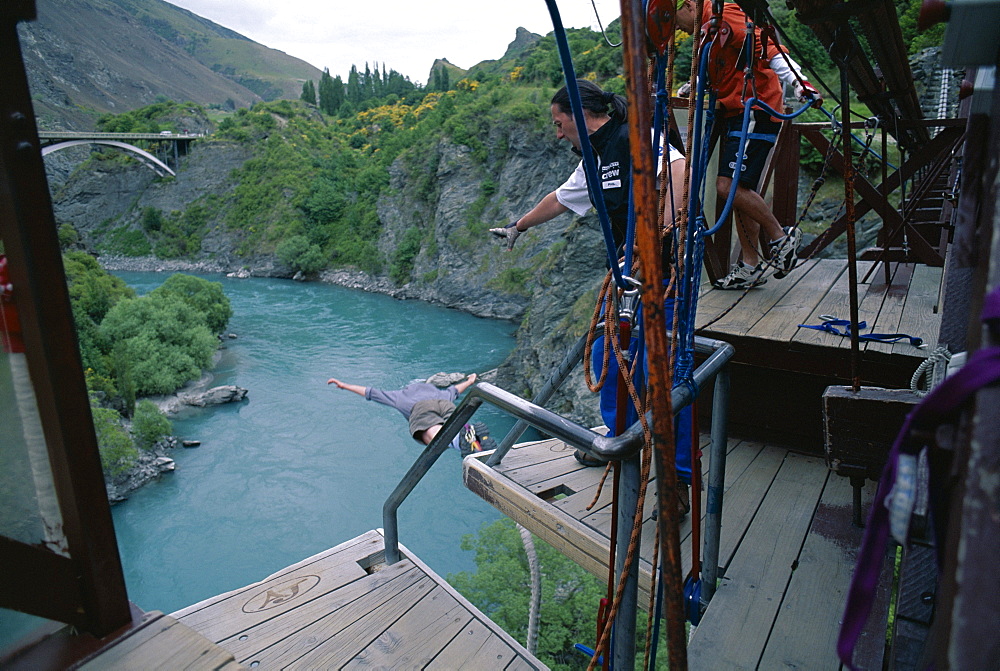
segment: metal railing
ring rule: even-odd
[[[473,385],[441,430],[417,459],[383,505],[383,519],[386,563],[392,565],[400,560],[397,509],[437,460],[449,447],[452,440],[484,402],[519,419],[486,462],[490,467],[497,464],[529,425],[569,445],[603,461],[626,461],[636,456],[645,441],[641,425],[638,421],[619,437],[606,437],[542,407],[581,359],[587,342],[584,336],[567,354],[531,403],[489,383],[480,382]],[[714,379],[709,475],[706,499],[706,529],[701,602],[703,609],[713,596],[718,576],[718,563],[728,431],[727,419],[729,388],[728,363],[735,351],[731,344],[718,340],[695,337],[695,351],[708,356],[693,374],[693,384],[676,386],[672,392],[672,404],[675,414],[694,401],[698,389]],[[637,570],[633,570],[625,589],[633,605],[637,589]],[[634,612],[627,625],[616,628],[616,637],[630,638],[634,633]],[[628,517],[620,527],[630,528],[635,504],[629,512],[623,505],[618,515]],[[629,468],[623,477],[639,478],[638,470]],[[624,549],[618,555],[624,557]]]

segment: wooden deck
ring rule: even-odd
[[[827,332],[803,328],[798,325],[819,325],[823,314],[842,319],[849,319],[849,276],[845,259],[807,260],[784,279],[769,278],[766,284],[750,290],[731,311],[712,323],[741,296],[743,292],[716,290],[706,283],[700,294],[696,324],[700,334],[730,342],[736,349],[735,361],[791,371],[837,375],[849,373],[850,339]],[[893,371],[914,367],[936,346],[941,317],[938,305],[943,269],[919,264],[891,264],[892,282],[886,286],[883,266],[879,266],[866,283],[858,286],[859,321],[868,323],[859,333],[903,333],[922,338],[926,347],[921,350],[905,341],[894,343],[860,342],[862,377],[865,383],[886,386],[897,378]],[[857,263],[859,283],[872,267],[873,262],[863,261]],[[771,355],[762,360],[760,354]]]
[[[829,472],[822,459],[760,442],[731,440],[727,458],[720,557],[720,582],[717,593],[689,642],[690,669],[769,669],[774,668],[839,669],[834,643],[862,531],[851,524],[852,491],[848,480]],[[515,446],[495,470],[485,466],[485,456],[466,457],[464,464],[465,483],[471,490],[603,580],[606,576],[611,520],[611,485],[607,484],[593,507],[588,510],[603,469],[582,467],[573,459],[572,449],[553,439]],[[648,495],[640,556],[640,606],[648,605],[655,480]],[[690,516],[681,524],[683,575],[691,568]],[[876,640],[871,651],[861,655],[880,669],[881,649]],[[866,506],[874,492],[872,482],[864,490]]]
[[[726,341],[736,348],[731,364],[732,383],[729,421],[732,433],[760,439],[777,440],[815,454],[822,454],[822,394],[828,385],[850,385],[854,374],[850,338],[798,326],[821,324],[823,315],[849,319],[848,263],[842,259],[807,260],[784,279],[769,278],[766,284],[751,290],[734,306],[744,292],[716,290],[706,283],[700,295],[696,323],[699,335]],[[858,286],[859,320],[868,324],[859,333],[903,333],[922,338],[926,347],[917,348],[906,340],[892,344],[862,341],[856,371],[862,385],[896,389],[906,389],[916,368],[936,347],[941,321],[939,298],[943,269],[924,265],[892,264],[892,284],[884,284],[884,267],[880,265],[866,283]],[[873,262],[858,262],[858,281],[865,277]],[[702,422],[709,422],[710,412],[702,412]]]
[[[369,668],[449,669],[542,669],[547,668],[462,597],[418,559],[401,547],[402,561],[386,567],[382,534],[372,531],[287,568],[258,583],[207,600],[171,614],[184,627],[201,634],[207,649],[226,651],[245,667],[266,669]],[[199,664],[196,668],[216,668]]]

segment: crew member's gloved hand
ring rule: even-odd
[[[801,84],[796,84],[795,91],[797,97],[800,102],[805,102],[812,101],[812,106],[817,107],[822,107],[823,99],[819,92],[808,82],[804,82]]]
[[[516,227],[516,222],[513,222],[504,227],[492,228],[488,231],[497,237],[506,240],[506,247],[508,251],[512,250],[517,239],[521,233]]]

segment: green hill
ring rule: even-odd
[[[235,32],[161,0],[64,0],[38,2],[38,20],[19,25],[19,33],[39,123],[42,127],[86,129],[92,127],[97,114],[135,109],[164,99],[188,100],[205,105],[230,108],[245,107],[263,100],[298,97],[305,79],[319,80],[320,71],[308,63],[252,41]]]

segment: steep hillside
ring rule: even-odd
[[[544,105],[521,106],[523,117],[489,124],[490,132],[472,147],[436,133],[412,139],[413,148],[392,161],[369,211],[353,189],[379,179],[371,169],[358,170],[357,159],[369,150],[341,145],[339,158],[324,165],[319,156],[337,145],[337,130],[323,126],[298,104],[269,104],[272,111],[242,114],[256,134],[242,141],[239,127],[195,143],[175,178],[159,179],[151,170],[118,153],[93,155],[54,196],[58,224],[73,226],[85,248],[98,253],[107,267],[217,271],[291,277],[311,246],[331,266],[311,277],[395,296],[426,300],[485,316],[520,322],[518,350],[501,370],[499,383],[529,397],[588,324],[595,289],[605,271],[597,222],[565,215],[523,236],[514,251],[508,253],[485,229],[518,217],[563,180],[577,160],[566,145],[559,145],[540,117]],[[561,410],[586,422],[595,421],[594,408],[581,379],[573,381],[560,401]],[[321,212],[332,218],[342,212],[344,231],[316,228]],[[297,239],[304,247],[298,252],[287,251]],[[276,178],[274,185],[260,182],[262,174]],[[547,101],[551,91],[534,96]],[[305,136],[310,143],[291,146]],[[334,172],[346,181],[330,181]],[[142,260],[155,253],[160,259]]]
[[[160,0],[40,0],[37,21],[19,24],[19,33],[40,127],[90,129],[98,112],[125,112],[165,98],[233,108],[246,106],[263,99],[298,98],[304,79],[318,80],[321,72],[307,63],[254,42],[234,32]]]
[[[176,178],[162,178],[118,151],[91,154],[54,193],[57,220],[66,239],[76,238],[108,268],[179,269],[317,279],[405,298],[428,300],[483,316],[519,322],[518,346],[497,377],[502,386],[529,398],[589,324],[595,292],[605,273],[602,239],[594,218],[564,215],[523,235],[510,253],[487,230],[522,215],[565,179],[579,159],[553,135],[547,114],[558,66],[553,39],[520,31],[506,56],[448,81],[448,90],[419,91],[359,99],[332,116],[297,100],[260,103],[227,116],[180,160]],[[597,422],[595,402],[578,373],[551,407],[588,424]],[[613,70],[614,55],[592,31],[574,31],[574,46],[587,73]],[[102,123],[129,126],[156,117],[156,124],[177,127],[162,112],[198,116],[187,104],[164,111],[157,104]]]

